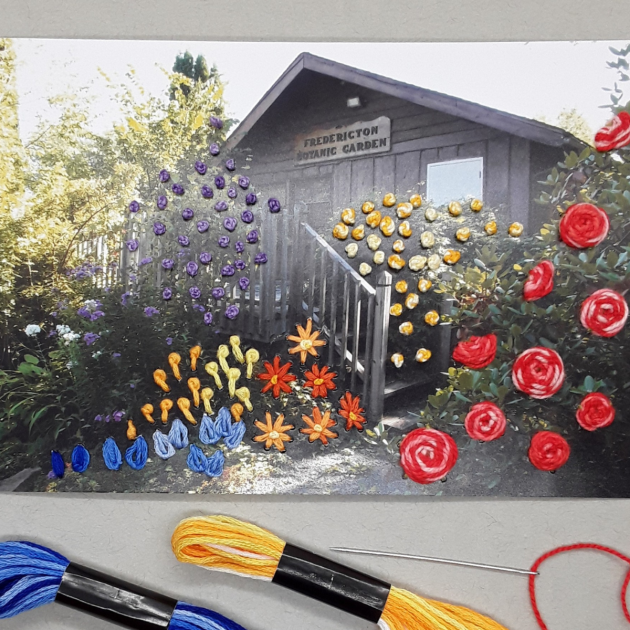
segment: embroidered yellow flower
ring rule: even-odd
[[[382,201],[382,204],[386,207],[391,207],[395,205],[396,203],[396,198],[394,194],[392,193],[387,193],[384,197]]]
[[[470,207],[472,211],[477,212],[481,211],[483,207],[483,203],[481,200],[477,199],[473,199],[470,204]]]
[[[380,229],[383,234],[388,237],[394,233],[395,229],[395,224],[392,218],[388,216],[382,218],[380,225]]]
[[[410,217],[413,209],[413,205],[409,202],[402,202],[404,203],[399,203],[396,210],[398,218],[402,219],[406,219]]]
[[[429,257],[427,262],[428,268],[434,271],[438,269],[440,269],[439,268],[441,264],[441,259],[439,255],[440,254],[434,254],[430,256]]]
[[[451,201],[448,206],[448,210],[451,215],[455,217],[460,216],[462,212],[462,208],[460,203],[456,201]]]
[[[408,336],[412,334],[413,332],[413,326],[411,322],[407,321],[408,322],[403,322],[399,327],[399,332],[403,335]]]
[[[429,231],[426,231],[421,234],[420,239],[421,244],[423,248],[432,248],[435,243],[435,237],[433,233]]]
[[[409,293],[406,298],[405,301],[405,305],[408,309],[412,310],[418,306],[419,302],[419,297],[417,294],[413,293]]]
[[[497,224],[495,221],[491,221],[486,224],[484,228],[485,232],[489,235],[493,235],[497,233]]]
[[[373,251],[377,251],[380,246],[382,242],[381,238],[375,234],[371,234],[367,237],[366,241],[369,249]]]
[[[455,264],[459,261],[461,257],[461,253],[459,251],[450,249],[445,252],[443,259],[445,263],[451,265]]]
[[[431,289],[432,285],[432,281],[424,278],[420,278],[422,279],[419,279],[417,287],[420,292],[425,293]]]
[[[413,271],[419,271],[424,268],[427,262],[427,257],[419,255],[414,255],[409,261],[409,268]]]
[[[370,274],[372,270],[372,267],[368,264],[364,262],[360,264],[359,268],[359,272],[362,276],[366,276]]]
[[[349,229],[344,223],[338,223],[333,229],[332,233],[334,238],[341,240],[347,239],[349,233]]]
[[[419,363],[423,363],[429,360],[430,359],[432,354],[430,350],[423,348],[419,348],[421,349],[418,349],[415,356],[415,360]]]
[[[399,225],[398,229],[398,233],[405,238],[409,238],[412,234],[412,230],[409,221],[405,220]]]
[[[514,222],[509,226],[508,231],[509,235],[513,237],[519,237],[523,234],[524,228],[522,224],[518,222]]]
[[[385,260],[385,252],[381,251],[376,251],[373,257],[373,262],[378,265],[383,264]]]
[[[465,242],[468,241],[471,235],[471,230],[467,227],[462,227],[456,231],[456,236],[457,240],[461,242]]]
[[[341,218],[344,224],[348,225],[352,225],[355,223],[356,215],[354,208],[345,208],[341,214]]]
[[[432,207],[429,207],[425,212],[425,219],[430,222],[434,222],[438,217],[438,213],[436,209]]]
[[[394,251],[398,253],[402,253],[405,249],[405,245],[404,242],[400,239],[397,239],[392,245],[393,252]]]
[[[424,318],[426,323],[431,326],[435,326],[439,323],[440,317],[437,311],[433,310],[426,313]]]
[[[410,204],[411,202],[413,208],[419,208],[422,204],[422,199],[421,195],[417,194],[415,194],[410,197]]]
[[[408,285],[406,281],[405,280],[401,280],[395,283],[395,290],[399,293],[403,294],[407,293],[408,289]]]
[[[366,223],[372,228],[377,228],[380,224],[382,217],[381,212],[377,210],[374,210],[368,214],[366,218]]]
[[[391,361],[394,365],[397,368],[403,367],[402,366],[404,362],[404,358],[402,354],[398,353],[394,353],[391,357]]]
[[[374,203],[370,201],[365,201],[362,205],[361,209],[364,214],[368,214],[373,211],[375,207]]]
[[[356,240],[361,240],[366,237],[365,236],[365,226],[362,224],[352,230],[352,238]]]
[[[346,253],[348,257],[349,258],[353,258],[357,256],[358,250],[359,249],[357,244],[355,243],[349,243],[345,248]]]
[[[397,317],[401,315],[403,311],[403,308],[401,304],[397,303],[393,304],[390,308],[390,315],[395,316]]]
[[[393,254],[388,259],[388,265],[393,269],[398,270],[402,269],[405,265],[405,261],[397,254]]]

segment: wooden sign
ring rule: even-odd
[[[314,131],[306,135],[298,136],[296,143],[296,161],[298,165],[338,159],[350,158],[368,154],[387,152],[391,147],[391,122],[390,118],[383,116],[371,121],[361,121],[345,126]]]

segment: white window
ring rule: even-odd
[[[454,200],[465,199],[469,197],[483,199],[483,157],[461,159],[429,164],[427,168],[427,199],[437,205],[441,205]]]

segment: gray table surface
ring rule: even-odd
[[[253,630],[348,630],[374,627],[275,586],[178,564],[170,551],[169,536],[180,518],[199,513],[225,513],[251,520],[297,543],[324,552],[329,545],[353,545],[527,567],[537,555],[556,545],[580,541],[594,541],[630,551],[630,502],[613,500],[437,500],[370,498],[227,498],[164,496],[44,496],[0,495],[0,539],[23,538],[46,544],[80,562],[103,569],[184,600],[216,609]],[[87,3],[79,0],[0,0],[0,32],[2,36],[264,40],[445,41],[565,39],[628,39],[630,4],[606,0],[532,0],[521,2],[498,0],[345,0],[241,1],[221,4],[207,0],[105,0]],[[427,596],[469,605],[489,614],[513,630],[536,630],[529,607],[526,578],[474,570],[388,559],[357,557],[347,560],[375,575]],[[584,552],[552,560],[539,578],[540,604],[551,630],[613,630],[625,627],[617,596],[625,570],[621,562]],[[59,606],[40,609],[0,623],[2,630],[48,629],[53,630],[106,629],[112,626]],[[205,15],[210,19],[189,19],[193,15]]]

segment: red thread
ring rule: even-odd
[[[630,565],[630,557],[627,556],[611,548],[597,544],[587,543],[581,543],[572,545],[562,546],[552,550],[542,555],[535,561],[530,570],[537,573],[541,564],[549,558],[564,552],[585,549],[600,551],[614,556]],[[530,575],[529,580],[529,591],[532,608],[535,617],[541,630],[550,630],[543,620],[537,604],[535,592],[535,580],[538,575]],[[630,584],[630,569],[624,580],[620,594],[623,613],[627,621],[630,623],[630,612],[627,605],[626,598],[627,591]]]

